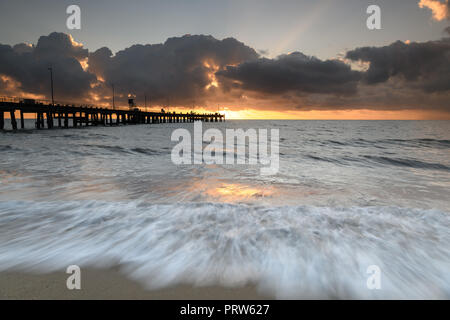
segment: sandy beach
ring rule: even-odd
[[[16,299],[23,300],[81,300],[86,299],[91,300],[100,299],[113,300],[117,299],[136,300],[236,300],[271,299],[271,297],[263,295],[257,291],[255,287],[249,286],[238,288],[228,288],[216,286],[204,287],[196,287],[184,285],[155,290],[147,290],[139,284],[123,276],[118,270],[110,269],[106,270],[92,269],[82,269],[82,290],[67,290],[66,281],[70,275],[63,272],[57,272],[46,274],[39,274],[19,272],[0,272],[0,300]]]

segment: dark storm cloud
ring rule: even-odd
[[[258,55],[255,50],[232,38],[218,40],[210,36],[198,35],[193,36],[187,35],[186,36],[168,39],[164,44],[144,45],[135,45],[119,52],[114,57],[109,49],[102,48],[91,54],[89,58],[89,70],[103,77],[107,84],[114,84],[118,91],[122,93],[131,93],[139,95],[145,94],[150,95],[152,100],[175,103],[191,102],[196,99],[201,99],[208,94],[207,86],[214,80],[214,73],[228,65],[238,64],[251,59],[256,59]]]
[[[446,8],[447,6],[446,13],[446,19],[450,20],[450,0],[446,0]]]
[[[57,59],[62,57],[65,58],[74,58],[78,60],[84,59],[88,57],[88,49],[84,49],[82,45],[77,43],[72,40],[71,36],[63,33],[55,33],[50,34],[49,36],[41,36],[36,47],[34,51],[35,55],[40,58],[53,58]]]
[[[450,110],[450,38],[422,43],[409,43],[397,42],[384,47],[364,47],[349,51],[343,60],[322,60],[297,52],[272,59],[262,58],[255,50],[232,38],[218,40],[210,36],[199,35],[171,38],[162,44],[134,45],[115,54],[107,47],[91,52],[66,34],[54,33],[41,37],[36,45],[19,44],[14,46],[0,45],[0,94],[8,95],[23,94],[50,95],[49,66],[54,70],[56,100],[97,103],[111,101],[111,84],[115,85],[117,102],[125,105],[127,93],[136,94],[140,103],[145,93],[152,104],[185,106],[200,105],[230,105],[271,110],[333,110],[349,108],[354,109],[389,110],[407,109]],[[369,65],[367,71],[354,71],[347,61],[362,61],[359,66]]]
[[[108,67],[111,62],[111,58],[113,54],[109,48],[105,47],[103,47],[92,53],[90,53],[88,61],[89,65],[89,66],[88,70],[93,73],[103,78],[105,76],[105,72],[108,68]]]
[[[442,92],[450,90],[450,38],[445,38],[438,41],[432,41],[421,43],[414,42],[409,44],[399,41],[383,47],[363,47],[347,52],[346,57],[354,61],[360,61],[369,62],[370,66],[364,77],[365,81],[369,84],[376,84],[385,82],[391,78],[406,82],[408,85],[420,88],[426,92]]]
[[[53,69],[55,80],[55,90],[57,99],[78,99],[85,96],[89,92],[91,82],[96,80],[95,75],[85,72],[82,68],[79,61],[88,58],[88,50],[72,41],[71,37],[65,34],[59,33],[53,33],[48,36],[41,36],[35,48],[21,43],[13,47],[6,45],[0,45],[0,74],[13,79],[19,83],[18,91],[36,94],[47,94],[50,90],[49,69],[50,65]]]
[[[22,44],[17,44],[13,46],[14,53],[15,52],[20,54],[27,53],[32,53],[34,49],[34,46],[21,43]]]
[[[245,90],[249,90],[268,94],[280,94],[293,91],[299,94],[310,93],[337,94],[350,94],[356,92],[357,84],[361,76],[359,72],[351,70],[350,66],[338,60],[329,60],[323,61],[313,57],[309,57],[299,52],[295,52],[287,55],[282,55],[275,59],[269,59],[263,58],[256,60],[242,63],[238,66],[228,66],[225,70],[217,72],[217,75],[226,81],[227,79],[235,82],[234,85]]]
[[[114,83],[118,94],[133,93],[139,95],[147,94],[151,100],[163,103],[191,103],[218,92],[216,86],[215,72],[227,66],[258,58],[256,51],[233,38],[218,40],[210,36],[199,35],[170,38],[164,44],[144,45],[134,45],[121,51],[114,55],[111,50],[105,47],[91,53],[73,40],[69,34],[53,33],[48,36],[41,36],[36,46],[20,44],[14,46],[0,45],[0,74],[15,81],[8,81],[8,87],[3,77],[0,89],[5,93],[5,87],[10,88],[12,83],[17,85],[16,91],[33,94],[43,94],[48,97],[50,92],[49,67],[53,68],[55,83],[55,91],[57,100],[73,99],[77,101],[88,99],[91,94],[98,95],[101,101],[104,96],[110,94],[109,86]],[[80,62],[87,62],[88,69],[84,71]]]

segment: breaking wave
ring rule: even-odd
[[[261,291],[273,294],[278,298],[450,298],[450,220],[448,212],[394,207],[361,207],[339,208],[307,206],[287,206],[281,207],[215,203],[151,204],[141,201],[113,202],[87,201],[52,202],[0,201],[0,270],[20,270],[44,272],[63,270],[70,264],[103,267],[119,265],[124,274],[149,288],[157,288],[184,283],[199,286],[217,284],[228,286],[242,286],[249,283],[255,284]],[[378,265],[382,272],[382,290],[367,290],[367,267],[371,265]]]

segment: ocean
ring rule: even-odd
[[[450,298],[450,121],[229,121],[222,123],[204,123],[203,128],[279,129],[280,165],[277,175],[262,176],[259,165],[174,165],[171,160],[171,151],[176,142],[171,142],[171,133],[177,128],[194,129],[191,123],[21,131],[0,133],[0,271],[14,270],[44,272],[63,270],[73,264],[83,267],[104,267],[119,266],[123,274],[151,289],[183,284],[198,286],[215,285],[237,287],[249,284],[280,299],[307,298],[371,299]],[[368,266],[380,267],[380,289],[368,288]],[[33,120],[27,120],[26,127],[33,128]]]

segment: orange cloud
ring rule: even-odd
[[[419,5],[420,8],[427,8],[431,10],[433,15],[433,19],[437,21],[441,21],[447,18],[449,18],[449,4],[448,0],[447,0],[443,3],[437,0],[420,0]]]

